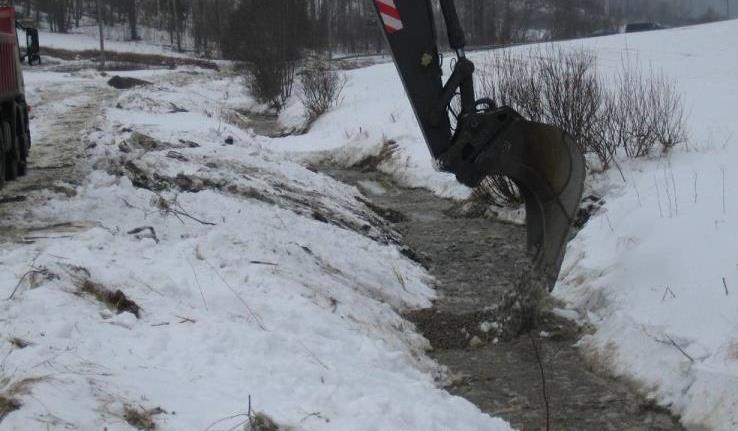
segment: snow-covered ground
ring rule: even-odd
[[[460,429],[508,429],[506,424],[482,414],[469,403],[437,389],[433,378],[439,371],[422,353],[425,343],[398,314],[399,309],[428,306],[434,294],[425,271],[403,257],[384,224],[355,199],[358,192],[293,163],[319,160],[350,164],[379,153],[388,141],[398,148],[379,168],[406,185],[427,187],[442,196],[464,198],[470,191],[434,169],[392,64],[350,71],[341,106],[318,120],[306,135],[275,139],[261,137],[237,127],[231,109],[254,107],[232,78],[201,71],[135,73],[156,83],[154,87],[124,92],[108,101],[83,136],[88,168],[71,198],[47,193],[24,211],[3,213],[3,226],[14,225],[15,242],[4,244],[0,255],[0,295],[13,298],[0,303],[0,332],[32,343],[23,349],[9,342],[0,348],[0,395],[14,389],[24,406],[2,420],[8,429],[101,429],[130,429],[124,420],[126,408],[165,411],[154,416],[163,430],[202,430],[219,419],[247,412],[249,404],[293,429]],[[689,112],[690,145],[660,159],[622,162],[624,181],[616,171],[590,179],[592,188],[605,196],[606,204],[571,244],[555,295],[595,329],[582,343],[583,349],[615,373],[630,378],[659,403],[672,409],[692,429],[738,430],[738,188],[735,170],[738,154],[734,101],[738,99],[738,21],[569,42],[560,46],[593,50],[604,73],[614,72],[624,59],[648,69],[659,69],[675,81],[684,94]],[[76,74],[68,83],[63,75],[31,72],[27,75],[35,105],[49,86],[100,85],[104,80],[93,72]],[[141,307],[140,320],[128,312],[117,315],[79,288],[92,285],[123,292]],[[299,123],[301,107],[294,102],[282,116],[285,123]],[[55,109],[37,111],[37,121],[53,121]],[[229,429],[244,418],[240,415],[211,429]],[[131,136],[136,131],[160,140],[158,144]]]
[[[434,295],[427,272],[402,254],[393,231],[357,199],[358,191],[285,159],[248,131],[228,123],[230,109],[254,104],[237,89],[238,80],[202,70],[133,72],[129,74],[153,81],[155,86],[118,93],[100,91],[108,78],[91,71],[71,75],[29,71],[26,75],[39,145],[77,147],[82,157],[79,176],[50,190],[34,192],[19,207],[1,207],[3,242],[0,259],[0,397],[17,399],[23,406],[1,419],[2,430],[129,430],[150,416],[161,430],[228,430],[246,422],[249,409],[268,415],[287,430],[509,430],[507,423],[481,413],[475,406],[438,388],[436,378],[442,371],[424,355],[427,344],[399,314],[400,310],[429,306]],[[55,127],[60,117],[89,99],[103,105],[76,137]],[[118,314],[110,308],[117,305],[129,310]],[[118,290],[136,305],[114,296]]]
[[[738,96],[738,20],[721,23],[638,34],[626,34],[555,44],[565,49],[586,49],[595,54],[603,76],[614,76],[624,61],[649,71],[662,72],[683,92],[688,113],[689,145],[675,150],[668,158],[621,162],[625,182],[617,170],[590,179],[590,187],[604,196],[607,203],[571,244],[555,295],[577,312],[583,321],[594,325],[595,333],[582,341],[583,349],[619,375],[632,379],[651,397],[681,416],[684,425],[720,430],[738,430],[738,200],[738,117],[734,106]],[[318,121],[308,135],[273,141],[272,147],[303,152],[298,158],[322,158],[349,165],[368,154],[379,154],[383,142],[391,140],[400,144],[394,158],[379,167],[406,185],[426,187],[443,196],[464,197],[469,191],[455,184],[450,176],[435,172],[392,64],[385,64],[351,72],[342,105]],[[482,64],[488,55],[476,52],[473,57]],[[530,47],[515,48],[525,55]]]
[[[140,54],[158,54],[172,56],[182,56],[187,55],[176,52],[176,42],[172,41],[169,32],[144,25],[140,23],[137,29],[139,41],[131,41],[130,27],[126,24],[117,23],[113,25],[105,25],[103,29],[104,37],[107,51],[130,52]],[[57,48],[75,51],[84,50],[99,50],[99,30],[97,20],[92,17],[85,16],[71,22],[67,33],[63,34],[49,31],[49,24],[46,16],[42,13],[39,24],[39,37],[43,55],[43,47]],[[35,19],[25,19],[23,13],[24,5],[20,4],[15,6],[20,20],[28,25],[35,26]],[[190,49],[192,45],[191,37],[187,34],[183,34],[181,41],[183,49]],[[25,33],[20,30],[19,35],[23,45],[25,45]]]
[[[738,199],[738,118],[734,106],[738,96],[738,48],[734,42],[738,36],[738,20],[723,23],[651,33],[597,39],[584,45],[597,51],[602,69],[614,68],[623,54],[643,65],[662,70],[675,81],[685,95],[689,113],[690,146],[675,151],[670,157],[658,160],[623,163],[625,182],[616,171],[595,180],[595,185],[604,195],[607,203],[571,244],[556,293],[598,329],[581,344],[618,374],[634,379],[652,396],[681,416],[684,425],[719,430],[738,430]]]
[[[62,49],[74,51],[91,50],[99,50],[100,46],[98,28],[89,26],[78,29],[74,29],[69,33],[65,34],[40,30],[39,37],[42,53],[44,47]],[[127,41],[114,29],[108,29],[105,35],[105,47],[106,51],[127,52],[141,54],[155,54],[175,57],[186,56],[186,54],[180,53],[175,50],[169,45],[164,43],[154,44],[147,41],[151,38],[146,36],[145,41]],[[19,34],[21,45],[25,47],[25,33],[21,30]]]

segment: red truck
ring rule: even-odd
[[[11,6],[0,6],[0,189],[4,184],[6,180],[14,180],[19,176],[26,175],[27,159],[31,142],[29,127],[29,107],[26,103],[23,76],[21,66],[21,59],[26,57],[31,59],[30,53],[32,46],[28,46],[25,55],[22,54],[18,40],[16,14],[15,9]],[[33,46],[37,47],[38,32],[31,28],[35,41]]]

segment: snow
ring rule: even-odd
[[[73,51],[94,50],[99,50],[99,36],[95,35],[75,33],[69,33],[65,34],[45,31],[39,31],[39,38],[43,56],[43,47],[69,50]],[[151,54],[171,56],[185,56],[185,54],[178,53],[164,46],[151,44],[152,43],[142,41],[136,42],[127,41],[105,40],[105,49],[108,51],[127,52],[139,54]],[[19,34],[20,40],[25,40],[22,30]]]
[[[7,341],[17,337],[31,344],[21,350],[8,342],[0,344],[0,394],[17,384],[28,386],[14,395],[24,406],[2,419],[3,430],[64,429],[133,430],[125,419],[127,409],[151,412],[161,430],[227,430],[243,422],[249,408],[269,415],[280,425],[297,430],[508,430],[510,426],[437,387],[443,371],[424,355],[428,344],[398,312],[428,306],[435,295],[426,270],[403,256],[393,231],[358,200],[358,190],[308,170],[270,149],[265,140],[224,120],[226,111],[254,102],[233,91],[237,79],[205,71],[185,70],[167,73],[134,72],[155,86],[116,93],[104,89],[106,78],[93,71],[71,75],[28,71],[26,79],[34,109],[36,137],[60,132],[54,123],[73,107],[99,99],[104,106],[81,133],[84,157],[79,185],[65,184],[71,198],[45,190],[31,195],[32,205],[3,213],[2,224],[16,232],[0,251],[0,332]],[[81,288],[91,283],[113,292],[119,290],[141,307],[140,319],[129,312],[118,314]],[[154,149],[137,144],[134,131],[160,140]],[[171,103],[189,112],[171,113]],[[148,179],[153,191],[139,186]],[[57,145],[66,145],[59,134]]]
[[[690,110],[689,122],[691,143],[665,159],[623,163],[625,183],[615,171],[595,180],[595,186],[605,193],[606,205],[571,243],[556,293],[598,330],[582,341],[583,348],[604,360],[615,373],[633,379],[651,396],[680,415],[685,426],[722,430],[738,428],[738,247],[738,211],[734,199],[738,191],[734,167],[738,158],[735,116],[731,108],[738,95],[735,79],[738,63],[730,40],[738,36],[738,21],[638,35],[603,38],[593,43],[603,67],[611,67],[624,52],[644,66],[664,70],[683,90]]]
[[[152,54],[172,56],[176,57],[188,55],[177,52],[172,45],[167,32],[143,26],[138,29],[141,40],[135,41],[130,40],[130,32],[126,25],[118,24],[114,26],[108,26],[104,27],[105,46],[106,50],[111,51],[124,52],[140,54]],[[44,21],[39,29],[39,38],[42,55],[44,47],[62,49],[74,51],[99,50],[99,30],[97,24],[91,19],[85,18],[79,27],[72,26],[67,34],[48,31]],[[24,30],[19,30],[19,39],[24,47],[26,38]],[[184,40],[184,48],[191,46],[190,40]]]
[[[738,208],[733,200],[738,192],[738,184],[734,167],[738,161],[735,115],[732,107],[738,94],[735,78],[738,68],[733,41],[738,35],[738,21],[632,35],[622,35],[572,43],[596,51],[603,72],[612,72],[623,58],[639,63],[642,68],[666,72],[684,94],[689,112],[690,144],[665,158],[621,163],[625,180],[615,171],[592,179],[592,187],[604,195],[606,203],[570,244],[563,272],[554,294],[580,313],[584,320],[596,327],[596,333],[583,339],[582,348],[605,362],[617,374],[633,380],[651,397],[681,416],[682,423],[689,427],[721,430],[738,429]]]

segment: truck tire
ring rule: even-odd
[[[5,177],[6,155],[5,148],[6,136],[4,132],[5,128],[4,125],[7,123],[0,123],[0,189],[2,189],[5,184]]]
[[[17,134],[18,149],[19,159],[17,165],[17,175],[20,177],[27,175],[27,160],[30,149],[30,133],[28,129],[28,117],[23,106],[19,106],[17,116],[16,134]]]
[[[5,158],[4,162],[5,170],[5,174],[4,176],[5,180],[10,181],[16,180],[18,176],[18,169],[19,153],[18,142],[9,123],[3,121],[2,125],[3,133],[3,138],[6,143],[10,143],[8,151],[4,153]]]

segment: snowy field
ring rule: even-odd
[[[738,430],[738,133],[738,118],[734,105],[738,97],[738,21],[652,33],[598,39],[586,45],[598,51],[602,69],[614,68],[623,54],[642,63],[643,67],[662,70],[675,81],[686,95],[690,143],[665,159],[623,163],[625,182],[616,171],[593,181],[608,202],[570,245],[563,274],[555,293],[598,329],[581,344],[618,374],[635,379],[647,393],[682,417],[682,422],[689,427],[723,430]]]
[[[107,28],[106,33],[105,47],[106,51],[127,52],[141,54],[147,54],[164,55],[174,57],[183,57],[187,55],[178,52],[155,35],[150,35],[144,29],[144,41],[126,41],[121,30],[116,28]],[[40,30],[39,37],[42,56],[44,47],[75,51],[90,50],[99,50],[100,46],[98,29],[95,25],[72,30],[70,33],[64,34]],[[18,32],[22,47],[25,47],[25,34],[22,30]],[[162,42],[156,45],[147,41],[152,39]]]
[[[585,49],[594,53],[603,76],[614,76],[624,61],[640,66],[646,72],[663,72],[683,92],[688,113],[689,145],[676,149],[670,157],[636,161],[621,160],[625,182],[617,170],[589,179],[589,188],[604,196],[607,203],[571,244],[555,294],[597,331],[582,341],[583,350],[616,374],[633,380],[648,396],[682,417],[682,422],[689,427],[723,430],[738,430],[738,167],[738,116],[734,107],[738,96],[738,20],[721,23],[647,33],[625,34],[554,44],[565,49]],[[297,158],[330,160],[348,165],[368,154],[378,154],[384,141],[396,141],[400,147],[394,158],[379,167],[405,185],[426,187],[443,196],[462,198],[470,191],[457,185],[449,175],[435,173],[393,65],[387,64],[351,72],[342,107],[320,119],[308,135],[273,141],[272,146],[302,153]],[[474,59],[483,65],[488,55],[476,52]],[[515,50],[525,55],[530,48],[522,47]]]

